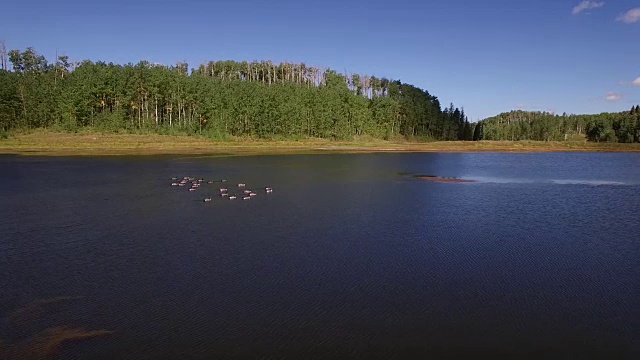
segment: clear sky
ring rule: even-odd
[[[8,49],[21,49],[32,46],[51,61],[57,51],[77,61],[85,59],[122,63],[144,60],[166,64],[187,61],[192,68],[208,60],[264,60],[298,62],[330,68],[343,72],[384,76],[419,86],[439,98],[443,106],[451,102],[462,107],[473,121],[513,109],[538,110],[573,113],[594,113],[626,110],[640,101],[640,0],[436,0],[301,1],[287,0],[261,1],[234,0],[136,1],[113,0],[100,2],[56,0],[6,1],[0,9],[0,40],[4,40]]]

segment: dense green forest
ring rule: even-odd
[[[461,109],[450,106],[442,108],[437,98],[426,91],[401,81],[356,74],[347,76],[331,70],[290,63],[218,61],[206,63],[190,70],[186,63],[167,66],[144,62],[123,65],[85,60],[78,63],[70,63],[68,56],[59,56],[53,64],[30,47],[23,51],[2,51],[2,68],[0,72],[0,132],[17,129],[50,128],[73,132],[85,126],[104,131],[153,132],[164,134],[200,134],[215,138],[231,136],[247,136],[263,138],[296,138],[313,137],[335,139],[347,139],[362,135],[380,138],[403,137],[444,140],[472,140],[474,129]]]
[[[640,142],[640,106],[635,106],[628,111],[617,113],[605,113],[594,115],[557,115],[546,112],[513,111],[482,120],[477,127],[482,139],[489,140],[523,140],[560,141],[578,138],[596,142],[618,142],[625,143]]]
[[[123,65],[85,60],[72,64],[67,56],[59,56],[53,64],[33,49],[7,51],[0,45],[0,134],[13,130],[41,128],[68,131],[90,128],[102,131],[149,132],[164,134],[200,134],[214,138],[233,136],[292,139],[312,137],[334,139],[348,139],[363,135],[387,139],[401,136],[412,139],[439,140],[521,140],[560,141],[574,139],[586,139],[597,142],[640,142],[640,106],[633,107],[630,111],[592,115],[558,115],[545,112],[512,111],[482,120],[477,124],[469,122],[463,110],[450,105],[443,108],[438,99],[427,91],[401,81],[356,74],[346,75],[332,70],[291,63],[212,61],[190,70],[186,62],[168,66],[145,62]]]

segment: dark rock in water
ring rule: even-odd
[[[435,182],[450,183],[463,183],[476,182],[476,180],[464,179],[455,178],[441,177],[430,175],[416,175],[412,177],[419,179],[427,181]]]

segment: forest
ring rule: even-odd
[[[6,51],[3,47],[0,51],[0,131],[6,133],[13,130],[47,128],[59,131],[77,131],[84,128],[113,132],[150,132],[162,134],[197,134],[221,140],[230,136],[272,139],[321,138],[332,139],[352,139],[358,135],[384,139],[399,137],[424,140],[473,140],[475,124],[470,124],[463,110],[453,106],[442,107],[438,99],[427,91],[401,81],[356,74],[341,74],[333,70],[285,62],[277,64],[267,61],[212,61],[190,69],[186,62],[169,66],[142,61],[123,65],[94,61],[70,62],[68,56],[58,56],[52,64],[33,49]]]
[[[636,106],[627,111],[616,113],[604,113],[593,115],[569,115],[565,114],[559,115],[543,112],[512,111],[482,120],[477,124],[483,140],[521,140],[558,141],[584,139],[595,142],[607,142],[634,143],[640,142],[640,106]]]
[[[596,142],[640,142],[640,106],[632,107],[629,111],[591,115],[559,115],[546,112],[514,111],[500,114],[471,124],[462,108],[441,105],[437,97],[413,85],[383,77],[355,74],[342,74],[330,69],[285,62],[277,64],[270,61],[211,61],[190,69],[186,62],[169,66],[142,61],[123,65],[92,61],[70,62],[68,56],[58,56],[52,64],[32,48],[7,51],[0,41],[0,138],[13,130],[29,130],[39,128],[74,132],[85,128],[106,132],[118,132],[199,135],[222,140],[231,136],[268,139],[293,139],[316,138],[349,140],[361,135],[380,139],[439,140],[524,140],[547,141],[586,140]]]

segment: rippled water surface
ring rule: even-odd
[[[390,358],[411,356],[454,357],[476,354],[507,357],[588,356],[635,358],[639,353],[640,205],[640,154],[574,153],[528,154],[346,154],[250,157],[164,157],[64,158],[0,157],[0,350],[0,356],[28,353],[31,346],[45,343],[46,357],[61,359],[303,358],[353,356]],[[170,185],[173,175],[228,181],[225,185],[235,192],[235,183],[244,182],[258,194],[250,200],[230,200],[216,196],[222,183],[206,184],[194,192]],[[413,178],[410,173],[478,180],[472,183],[434,183]],[[212,203],[201,201],[208,194],[214,195]],[[266,195],[264,186],[273,186],[274,192]]]

